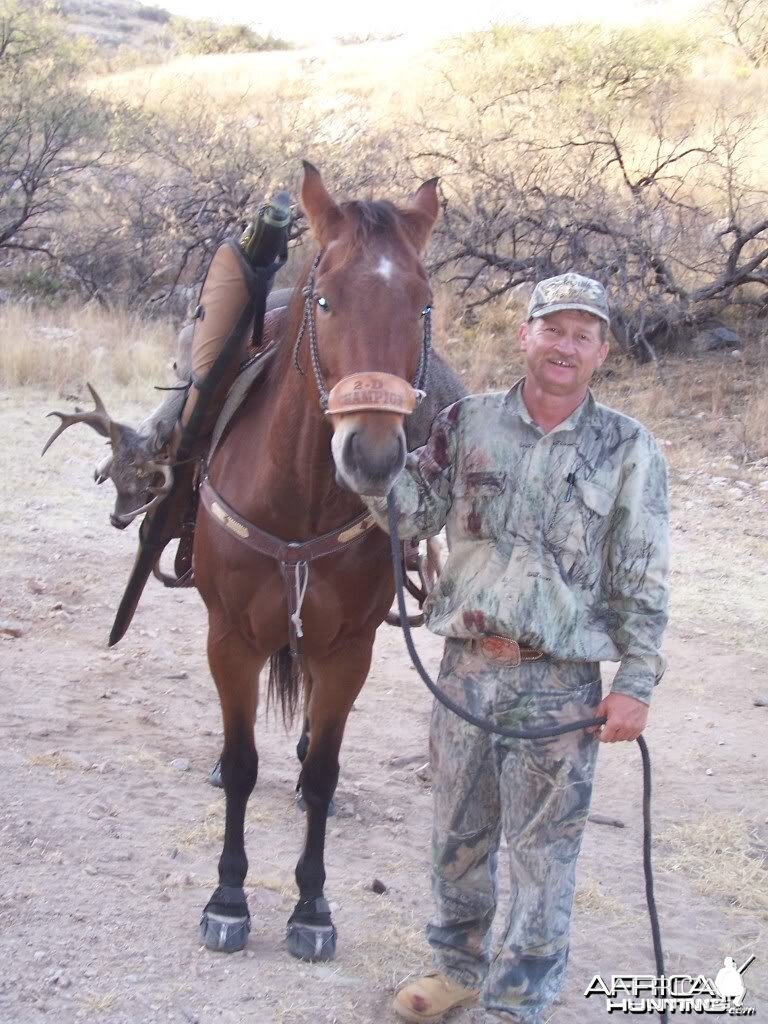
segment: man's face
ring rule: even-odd
[[[544,393],[560,397],[574,396],[584,393],[595,370],[601,366],[608,354],[608,343],[601,340],[601,320],[591,314],[580,310],[566,310],[552,313],[521,325],[519,335],[521,348],[525,353],[527,375]]]

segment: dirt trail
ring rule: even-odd
[[[304,820],[293,804],[296,738],[262,716],[257,727],[261,775],[248,812],[249,896],[254,925],[246,951],[226,958],[200,949],[198,915],[215,883],[224,797],[205,782],[219,745],[219,710],[204,657],[205,613],[195,592],[170,592],[150,583],[133,627],[116,651],[106,649],[106,636],[134,554],[135,532],[119,534],[106,523],[112,495],[89,484],[89,471],[98,449],[88,432],[72,430],[42,462],[37,458],[47,427],[42,414],[60,402],[41,395],[0,394],[3,438],[1,637],[0,803],[0,1021],[10,1023],[95,1021],[111,1024],[309,1024],[376,1024],[390,1020],[389,999],[397,983],[429,963],[421,932],[428,910],[429,782],[426,751],[430,703],[395,630],[381,628],[370,679],[351,718],[342,754],[338,815],[328,831],[328,890],[339,932],[339,958],[329,965],[298,964],[283,949],[285,923],[294,901],[293,869],[300,847]],[[768,708],[753,706],[753,698],[768,695],[768,648],[757,627],[765,618],[766,492],[716,502],[697,479],[674,481],[675,599],[667,678],[658,691],[647,736],[654,757],[657,884],[669,968],[714,976],[725,955],[758,957],[749,971],[747,1005],[768,1008],[768,887],[764,862],[768,832]],[[551,1019],[558,1024],[606,1020],[603,1003],[581,995],[592,975],[653,970],[642,885],[639,757],[634,745],[603,748],[593,810],[625,821],[625,829],[590,824],[581,858],[569,984]],[[422,630],[417,644],[436,669],[441,643]],[[483,1014],[474,1010],[452,1019],[479,1024]],[[387,884],[384,896],[369,890],[374,877]]]

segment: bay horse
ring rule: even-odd
[[[224,739],[220,769],[226,800],[225,832],[217,886],[203,912],[201,932],[208,949],[230,952],[244,948],[251,920],[243,887],[248,865],[244,844],[244,810],[257,779],[258,759],[254,733],[261,670],[269,663],[269,684],[289,718],[303,695],[306,727],[298,748],[301,765],[299,784],[306,809],[306,840],[295,871],[300,896],[288,922],[287,941],[290,954],[305,960],[330,960],[336,951],[336,932],[325,896],[324,853],[328,808],[338,780],[340,748],[348,715],[368,673],[375,634],[392,604],[394,585],[388,536],[374,525],[359,495],[384,495],[406,463],[405,419],[425,378],[429,355],[431,290],[421,258],[439,212],[436,178],[424,183],[402,209],[382,201],[335,202],[316,168],[305,162],[300,199],[319,253],[306,269],[286,315],[267,378],[246,398],[211,460],[201,494],[194,548],[195,581],[208,611],[208,660],[221,703]]]

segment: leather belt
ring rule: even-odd
[[[497,635],[491,634],[473,641],[475,648],[491,660],[496,661],[510,667],[517,667],[524,662],[535,661],[544,657],[544,652],[538,649],[522,646],[514,640]]]

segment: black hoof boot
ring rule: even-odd
[[[305,961],[316,962],[334,960],[336,953],[337,931],[331,920],[330,909],[326,900],[322,897],[298,905],[288,922],[287,933],[287,947],[292,956]]]
[[[300,789],[297,789],[295,799],[297,807],[301,812],[306,812],[306,803]],[[332,797],[329,802],[327,813],[327,817],[335,817],[337,813],[337,805],[334,797]]]
[[[245,947],[250,929],[250,916],[244,893],[242,888],[227,886],[219,886],[204,909],[200,924],[201,939],[208,950],[219,952],[237,952]]]
[[[208,776],[208,781],[210,785],[216,788],[223,788],[223,782],[221,770],[221,760],[219,759],[214,766]]]

